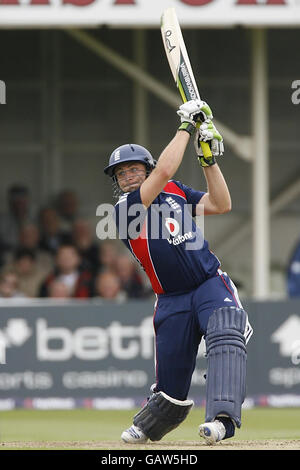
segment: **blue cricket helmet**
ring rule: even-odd
[[[112,177],[114,173],[114,169],[118,164],[128,162],[132,162],[136,161],[145,164],[148,170],[151,170],[155,167],[156,163],[149,151],[145,148],[139,145],[135,144],[125,144],[115,149],[112,153],[109,159],[109,165],[104,169],[104,173]]]

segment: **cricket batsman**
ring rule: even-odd
[[[246,345],[252,333],[247,314],[241,305],[236,288],[227,274],[221,270],[219,259],[210,251],[208,243],[193,218],[198,215],[221,214],[231,211],[231,199],[227,185],[216,160],[224,151],[223,140],[213,123],[213,116],[210,107],[203,101],[197,99],[185,102],[176,113],[180,116],[181,123],[174,137],[161,154],[157,162],[144,147],[134,144],[125,144],[114,150],[104,171],[113,181],[114,190],[120,196],[114,210],[119,235],[134,257],[139,261],[149,278],[156,296],[154,317],[156,367],[156,381],[144,407],[134,416],[132,426],[122,433],[121,438],[127,443],[144,443],[148,440],[157,441],[182,423],[193,406],[193,401],[187,398],[201,338],[205,338],[207,361],[206,388],[206,411],[205,422],[199,426],[199,434],[209,446],[232,436],[241,425],[241,408],[245,397],[246,377]],[[206,192],[193,189],[178,181],[172,179],[182,162],[186,148],[192,135],[199,163],[203,170],[207,185]],[[210,144],[212,156],[206,159],[201,149],[201,140]]]

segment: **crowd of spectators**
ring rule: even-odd
[[[7,200],[7,211],[0,216],[0,298],[82,298],[113,299],[120,302],[132,298],[142,298],[150,296],[152,291],[143,272],[134,259],[122,249],[119,240],[97,240],[95,227],[92,227],[88,220],[81,217],[78,198],[75,192],[68,190],[61,191],[53,203],[39,209],[38,213],[32,213],[29,189],[22,185],[14,185],[8,189]]]

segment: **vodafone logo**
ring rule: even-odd
[[[166,218],[165,225],[170,234],[175,237],[176,236],[178,235],[180,228],[179,223],[173,218]]]
[[[183,234],[183,235],[179,234],[180,228],[178,221],[173,218],[166,218],[165,225],[168,231],[172,237],[167,240],[170,245],[179,245],[184,242],[193,238],[193,234],[191,231]]]

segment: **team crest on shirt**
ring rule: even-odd
[[[166,201],[171,207],[173,209],[177,212],[175,213],[180,213],[182,212],[181,209],[180,205],[172,198],[167,196]]]

